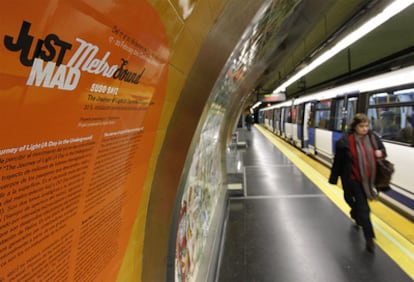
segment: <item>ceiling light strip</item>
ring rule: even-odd
[[[389,5],[381,12],[374,17],[369,20],[364,24],[341,40],[333,47],[324,53],[304,68],[295,74],[289,79],[273,91],[274,94],[285,92],[287,87],[311,71],[331,58],[335,55],[349,46],[385,22],[405,9],[414,3],[414,0],[396,0]]]

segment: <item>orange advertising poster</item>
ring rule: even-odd
[[[169,49],[164,27],[152,6],[145,1],[119,0],[82,0],[30,1],[3,1],[0,13],[0,115],[0,281],[115,281],[120,268],[139,203],[165,95]]]

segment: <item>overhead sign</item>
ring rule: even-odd
[[[263,95],[263,98],[262,96],[261,101],[266,102],[278,102],[285,101],[286,99],[286,94],[284,93],[278,93],[280,94],[275,94]]]

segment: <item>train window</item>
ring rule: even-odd
[[[348,96],[346,106],[345,103],[345,99],[343,98],[338,98],[336,101],[334,121],[334,130],[338,131],[347,130],[350,123],[354,115],[356,114],[358,98],[356,97],[349,97]],[[343,120],[345,122],[345,126],[343,129],[342,126]]]
[[[323,100],[316,104],[316,110],[330,110],[331,104],[331,100]]]
[[[274,116],[274,129],[276,133],[279,133],[280,131],[280,118],[281,110],[279,109],[275,109]]]
[[[292,121],[291,119],[292,123],[295,123],[297,118],[297,107],[295,107],[297,106],[293,107],[292,112]]]
[[[376,109],[376,115],[378,119],[372,121],[372,126],[375,131],[379,133],[380,136],[384,139],[395,140],[399,130],[400,130],[400,121],[399,108],[395,107],[390,107],[388,108],[380,108]]]
[[[315,127],[319,128],[328,129],[330,118],[330,116],[331,100],[323,100],[325,101],[321,101],[315,105],[315,117],[314,121],[315,123]]]
[[[414,88],[402,89],[392,92],[377,93],[370,96],[368,112],[368,115],[372,122],[372,127],[383,139],[406,143],[409,145],[414,145],[413,127],[414,109],[413,103],[414,101]]]
[[[296,120],[297,124],[302,125],[303,123],[304,107],[304,105],[302,104],[297,106],[297,118]]]
[[[264,123],[264,117],[263,117],[264,115],[264,111],[259,111],[258,116],[259,123],[262,123],[260,124]]]
[[[376,108],[372,108],[368,110],[368,115],[371,120],[373,130],[377,132],[381,137],[382,139],[396,141],[405,143],[409,144],[413,144],[413,106],[396,106],[398,107]]]
[[[376,93],[370,96],[369,103],[369,105],[381,105],[393,103],[397,102],[397,97],[391,93],[385,92],[381,92],[383,93]]]
[[[401,107],[401,128],[397,138],[399,139],[397,140],[411,145],[414,145],[414,135],[413,130],[414,116],[413,111],[414,113],[414,106],[407,106],[405,107]]]
[[[338,99],[336,102],[334,121],[334,130],[339,131],[343,130],[342,129],[343,113],[345,109],[344,104],[345,106],[344,99]]]
[[[410,88],[412,89],[406,89],[400,90],[393,92],[388,92],[378,93],[371,95],[369,101],[369,105],[381,105],[395,103],[400,103],[413,102],[414,100],[414,89]]]
[[[347,108],[347,114],[346,119],[345,128],[347,131],[349,124],[350,124],[352,119],[355,115],[357,112],[357,108],[358,98],[356,97],[350,97],[349,99],[348,97]]]
[[[406,89],[395,91],[394,94],[397,98],[399,102],[413,102],[414,100],[414,89],[412,88],[410,89]]]
[[[315,115],[315,107],[313,103],[308,107],[310,107],[307,119],[308,119],[307,124],[308,122],[308,127],[312,127],[311,128],[315,127],[314,119]]]
[[[292,121],[292,112],[290,107],[284,107],[283,110],[283,120],[284,122],[291,123]]]
[[[280,109],[275,109],[275,121],[278,121],[276,122],[280,121]]]
[[[371,122],[370,123],[370,128],[375,131],[379,131],[377,130],[381,127],[378,127],[378,119],[379,121],[378,113],[377,109],[373,108],[368,108],[367,115]]]

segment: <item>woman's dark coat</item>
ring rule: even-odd
[[[352,158],[348,136],[354,132],[350,131],[345,134],[337,141],[336,146],[336,151],[332,168],[331,169],[331,173],[329,179],[329,183],[333,184],[337,184],[338,177],[341,177],[342,185],[344,190],[349,188],[351,178]],[[385,158],[386,155],[386,151],[384,146],[379,137],[371,131],[368,132],[369,137],[373,136],[376,140],[378,145],[378,149],[382,151]]]

